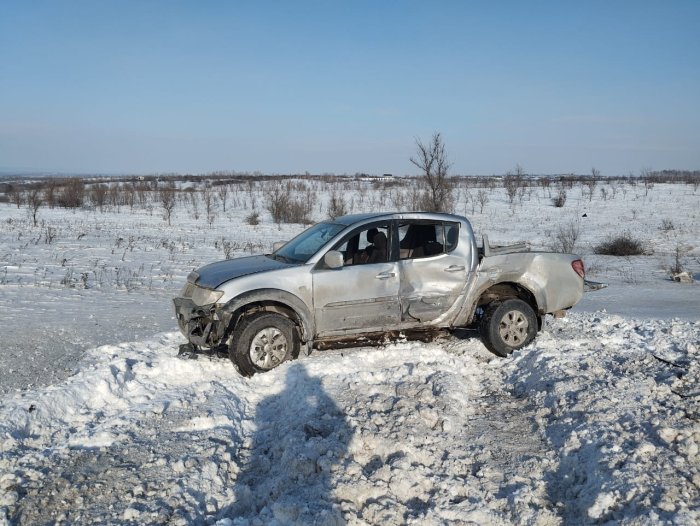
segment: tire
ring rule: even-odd
[[[492,304],[487,307],[480,326],[481,339],[488,350],[501,357],[506,357],[514,351],[527,345],[533,341],[537,332],[537,319],[533,308],[523,300],[512,298],[502,302]]]
[[[296,327],[293,321],[279,314],[264,312],[242,319],[239,323],[228,342],[230,358],[241,374],[245,376],[251,376],[256,373],[269,371],[284,362],[298,357],[300,345]]]

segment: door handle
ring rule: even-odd
[[[452,265],[444,269],[447,272],[456,272],[463,271],[465,270],[465,266]]]
[[[386,271],[388,272],[383,272],[375,276],[377,280],[378,279],[382,279],[382,280],[390,278],[395,276],[396,275],[394,272],[390,272]]]

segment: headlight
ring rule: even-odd
[[[185,284],[180,293],[180,296],[186,298],[191,298],[194,290],[196,288],[194,284],[188,282],[188,283]]]
[[[215,303],[222,297],[224,293],[223,291],[213,290],[206,289],[201,287],[195,286],[191,297],[192,301],[197,305],[206,305]]]

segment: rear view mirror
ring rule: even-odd
[[[286,241],[278,241],[273,243],[272,248],[273,252],[276,252],[286,244]]]
[[[342,252],[331,250],[325,254],[324,259],[325,264],[332,269],[342,268],[344,261]]]

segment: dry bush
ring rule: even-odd
[[[551,249],[556,252],[565,253],[572,253],[577,243],[577,241],[580,235],[580,224],[576,221],[571,221],[565,225],[560,225],[557,230],[554,236],[554,240],[551,246]]]
[[[176,201],[175,188],[173,182],[171,184],[162,188],[159,192],[159,198],[161,206],[164,212],[164,217],[167,221],[169,226],[171,225],[171,219],[172,213],[175,207]]]
[[[567,197],[567,192],[563,188],[561,189],[560,189],[557,196],[553,198],[552,197],[552,202],[555,207],[560,208],[564,207]]]
[[[646,253],[642,242],[635,238],[634,238],[629,231],[614,236],[611,236],[605,241],[594,247],[594,253],[601,255],[624,256],[642,255]]]
[[[70,178],[66,182],[60,190],[58,194],[57,202],[59,206],[66,208],[78,208],[82,206],[85,198],[85,189],[84,182],[78,178]]]
[[[276,187],[268,194],[266,205],[267,209],[271,214],[274,222],[278,224],[285,223],[307,224],[311,223],[311,212],[316,200],[316,196],[312,190],[306,189],[303,195],[292,197],[286,190]]]
[[[522,184],[522,177],[517,174],[509,173],[503,178],[503,185],[507,195],[510,204],[514,204],[514,200],[517,195],[518,191]]]
[[[664,220],[663,218],[660,226],[660,230],[667,232],[675,229],[675,225],[671,219],[665,218]]]
[[[343,197],[343,196],[336,193],[335,188],[331,193],[327,211],[328,217],[332,220],[338,217],[343,216],[347,214],[347,206]]]
[[[248,225],[255,226],[259,224],[260,222],[259,218],[259,214],[257,211],[253,211],[252,213],[247,216],[245,220]]]

